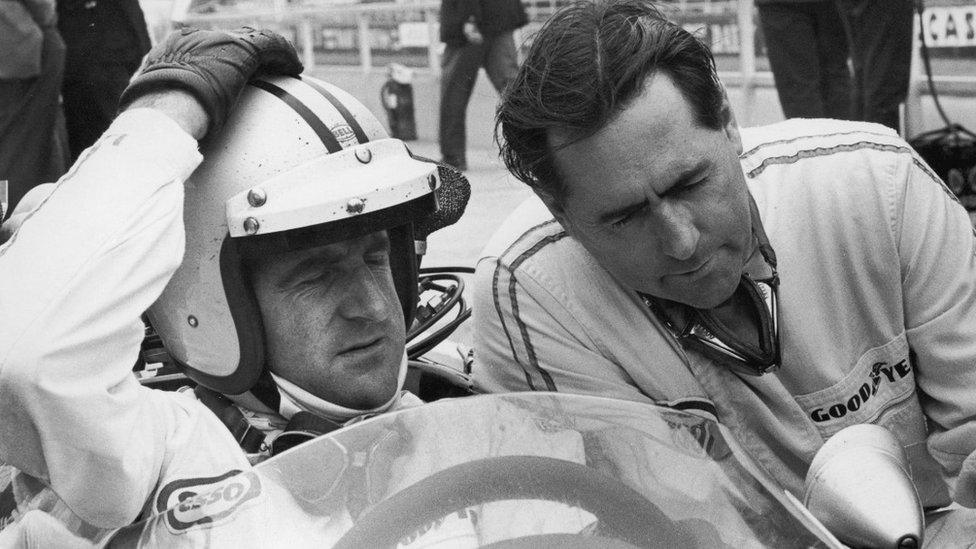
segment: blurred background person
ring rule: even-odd
[[[852,88],[848,59],[847,37],[834,0],[756,0],[762,32],[765,38],[766,49],[783,113],[786,118],[826,118],[849,119]]]
[[[900,132],[899,106],[906,100],[909,85],[912,48],[912,24],[914,0],[835,0],[847,34],[853,71],[852,119],[880,123]]]
[[[500,92],[514,76],[518,68],[517,51],[513,34],[515,30],[525,25],[528,20],[521,0],[442,0],[440,14],[440,39],[446,46],[442,59],[442,71],[440,93],[439,139],[442,161],[461,170],[466,170],[466,109],[480,69],[484,68],[493,86]]]
[[[59,96],[65,56],[65,47],[56,29],[56,13],[54,0],[1,0],[0,5],[0,109],[0,180],[8,180],[8,211],[12,211],[24,194],[37,184],[56,180],[65,170],[66,162],[62,123],[59,119]]]
[[[150,41],[143,12],[137,0],[57,0],[58,26],[67,48],[62,94],[72,162],[107,129],[117,112],[119,98],[133,73],[138,69],[142,56],[149,50]]]

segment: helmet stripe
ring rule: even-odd
[[[326,89],[314,81],[303,79],[299,76],[302,81],[317,91],[331,103],[342,116],[353,131],[359,143],[367,143],[369,139],[358,122],[345,105]]]
[[[334,153],[343,150],[342,146],[338,141],[336,137],[326,125],[305,105],[300,100],[283,89],[269,82],[261,80],[254,80],[249,84],[268,92],[279,98],[295,111],[315,132],[330,153]]]

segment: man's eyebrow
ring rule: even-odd
[[[304,274],[311,271],[317,262],[315,258],[310,257],[302,260],[295,264],[290,266],[283,270],[277,282],[277,286],[284,288],[290,287],[303,279]]]
[[[649,203],[646,198],[637,202],[625,205],[625,206],[609,211],[603,213],[598,216],[598,223],[605,224],[614,222],[623,218],[632,213],[637,211]]]
[[[685,183],[699,176],[708,169],[709,163],[707,159],[699,159],[696,163],[683,170],[674,181],[665,188],[662,196],[668,194],[671,190],[679,187]],[[599,223],[608,223],[616,221],[638,210],[647,205],[648,201],[646,198],[600,214],[597,219]]]
[[[339,260],[343,254],[340,252],[329,248],[325,248],[303,258],[296,263],[284,269],[279,280],[279,284],[283,287],[288,287],[303,279],[306,274],[320,269],[326,264],[333,263]]]
[[[673,183],[666,188],[662,194],[666,194],[673,189],[678,188],[689,181],[698,177],[707,170],[710,164],[707,159],[701,158],[696,163],[681,171]]]

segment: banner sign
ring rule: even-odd
[[[976,46],[976,4],[968,6],[927,7],[923,13],[923,28],[926,44],[931,48]]]

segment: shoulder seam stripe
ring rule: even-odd
[[[947,186],[944,181],[927,166],[910,146],[903,146],[883,144],[862,141],[857,143],[840,145],[832,147],[803,150],[793,155],[766,158],[762,163],[746,174],[750,178],[759,175],[767,167],[773,165],[794,163],[804,158],[809,158],[862,149],[871,149],[888,152],[907,153],[911,155],[913,164],[929,177],[934,183],[938,184],[941,190],[948,196],[951,201],[961,205],[959,199]],[[973,231],[976,237],[976,226]]]
[[[330,92],[320,85],[312,81],[299,77],[301,81],[307,84],[318,92],[330,102],[346,121],[353,131],[359,143],[365,143],[370,141],[366,135],[361,126],[346,106],[342,103]]]
[[[913,152],[910,148],[902,146],[883,144],[866,141],[862,141],[854,143],[837,145],[829,147],[820,147],[802,150],[790,155],[786,155],[766,158],[756,167],[746,173],[750,177],[756,177],[768,167],[775,165],[792,164],[804,159],[827,156],[840,153],[866,149],[870,149],[887,152]]]
[[[849,131],[839,132],[817,135],[809,135],[790,138],[761,143],[757,145],[748,151],[739,156],[742,161],[765,147],[768,147],[792,143],[803,140],[821,138],[860,134],[874,135],[882,137],[894,137],[884,133],[873,132],[862,130],[853,130]]]
[[[924,172],[933,182],[937,183],[946,195],[954,202],[961,205],[959,198],[952,192],[941,178],[932,171],[925,163],[920,160],[913,154],[912,160],[914,165]],[[974,234],[976,234],[976,227],[974,227]]]
[[[255,80],[249,83],[253,86],[268,92],[280,99],[290,107],[310,126],[330,153],[340,152],[343,148],[335,136],[322,120],[317,116],[305,105],[295,97],[283,89],[269,82],[261,80]]]
[[[549,391],[557,391],[556,386],[550,374],[538,364],[538,360],[531,342],[527,327],[519,315],[519,308],[515,288],[516,283],[515,270],[526,260],[546,246],[561,239],[566,236],[565,230],[546,237],[521,254],[511,265],[508,291],[512,309],[512,313],[517,323],[531,368],[542,377]]]
[[[954,202],[962,207],[963,205],[957,196],[948,187],[943,180],[939,177],[923,162],[913,154],[913,163],[925,173],[934,183],[938,184],[943,192]],[[975,239],[976,237],[976,226],[972,226],[972,233]]]
[[[795,154],[767,158],[758,166],[746,174],[750,178],[758,175],[768,167],[773,165],[794,163],[802,159],[807,158],[826,156],[839,153],[863,149],[872,149],[885,152],[906,153],[910,154],[913,164],[933,180],[953,202],[960,203],[958,198],[934,172],[924,162],[920,161],[915,152],[910,146],[902,146],[862,141],[857,143],[837,145],[832,147],[822,147],[800,151]]]
[[[498,256],[499,262],[515,250],[518,246],[531,238],[533,233],[548,226],[559,223],[554,219],[551,219],[537,224],[526,230]],[[563,229],[560,233],[566,233]]]
[[[512,356],[524,371],[529,388],[533,391],[537,390],[534,385],[531,374],[528,369],[523,366],[519,360],[511,334],[505,322],[501,307],[498,289],[501,267],[501,259],[527,238],[530,233],[551,223],[555,223],[555,219],[551,219],[533,226],[524,232],[510,245],[505,250],[498,258],[495,265],[492,281],[492,295],[495,309],[512,352]]]
[[[530,373],[526,367],[522,365],[518,358],[518,354],[515,349],[513,340],[503,315],[499,298],[498,287],[501,270],[501,265],[499,261],[496,261],[492,279],[492,296],[495,309],[512,353],[513,358],[523,370],[529,388],[532,392],[536,390]]]

